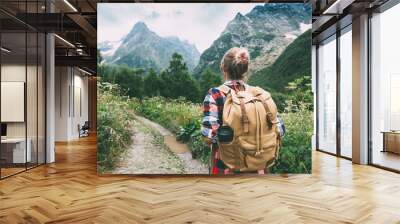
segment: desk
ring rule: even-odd
[[[390,152],[398,154],[400,154],[400,131],[385,131],[387,132],[382,132],[383,134],[383,151],[381,152]]]
[[[28,143],[26,149],[27,147],[26,153],[25,150],[25,138],[4,138],[6,139],[1,139],[1,150],[2,150],[1,154],[2,158],[0,159],[4,159],[6,163],[10,163],[17,164],[22,163],[31,162],[31,147],[32,143],[30,138],[28,138],[26,142]]]

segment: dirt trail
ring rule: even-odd
[[[152,133],[152,130],[136,120],[134,122],[134,127],[132,139],[134,143],[127,150],[125,154],[121,156],[121,158],[113,172],[116,174],[179,174],[184,173],[183,164],[179,157],[168,150],[163,143],[163,140],[161,136],[157,136]]]
[[[136,116],[134,125],[133,144],[122,157],[113,173],[126,174],[208,174],[208,168],[195,159],[193,159],[187,145],[176,141],[175,135],[160,125],[140,116]]]
[[[158,124],[147,119],[143,117],[137,116],[135,118],[143,124],[156,131],[162,136],[163,136],[165,145],[173,152],[178,154],[190,152],[188,147],[186,144],[176,141],[176,138],[174,134],[167,129]]]
[[[145,125],[151,128],[159,133],[164,139],[164,143],[168,148],[170,150],[178,156],[182,160],[184,168],[184,174],[208,174],[209,172],[208,168],[199,162],[198,160],[192,159],[192,155],[188,148],[187,144],[181,143],[176,140],[176,136],[172,132],[158,124],[140,116],[136,116],[136,119]]]

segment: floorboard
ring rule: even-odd
[[[319,152],[313,152],[313,175],[285,175],[226,177],[136,177],[120,175],[114,176],[98,176],[96,172],[96,138],[90,137],[66,144],[60,143],[56,145],[56,163],[42,166],[0,181],[0,223],[375,223],[400,223],[400,175],[369,166],[354,165],[350,161],[338,158]]]

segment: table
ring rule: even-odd
[[[1,139],[1,159],[5,160],[5,163],[21,164],[22,163],[31,162],[31,148],[32,142],[30,138],[24,139],[26,138],[4,138],[6,139]],[[26,149],[27,149],[25,152],[25,146],[26,142],[28,143]]]
[[[384,131],[380,133],[383,133],[383,151],[381,152],[389,152],[393,153],[400,154],[400,131]]]

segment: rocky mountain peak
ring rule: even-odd
[[[195,76],[201,75],[204,69],[209,68],[214,72],[219,73],[219,62],[224,53],[230,48],[240,46],[245,47],[249,50],[251,61],[249,74],[259,70],[272,64],[275,60],[282,52],[295,38],[281,38],[286,36],[297,37],[302,33],[301,28],[302,23],[310,24],[311,20],[311,9],[309,5],[301,3],[268,3],[263,5],[259,5],[253,8],[249,13],[245,14],[237,13],[233,19],[229,22],[219,37],[213,43],[209,48],[204,51],[200,58],[199,65],[194,69]]]
[[[245,18],[244,14],[243,16],[239,11],[234,18],[234,20],[241,20]]]
[[[169,62],[173,53],[178,53],[182,55],[189,69],[192,70],[197,65],[200,55],[195,46],[190,44],[186,41],[182,41],[177,37],[162,37],[153,31],[149,29],[147,25],[143,22],[137,22],[128,34],[123,40],[121,44],[113,51],[107,52],[106,62],[112,64],[125,64],[133,68],[142,68],[146,70],[152,68],[158,71],[165,69],[169,64]],[[107,43],[105,42],[98,45],[105,47],[100,48],[102,54],[106,53],[107,48]]]
[[[132,32],[143,32],[150,31],[146,24],[144,22],[140,21],[136,23],[133,27],[131,31]]]
[[[124,43],[125,42],[135,36],[142,35],[147,35],[151,33],[152,33],[145,23],[141,21],[139,21],[133,26],[131,30],[128,34],[124,39]]]

